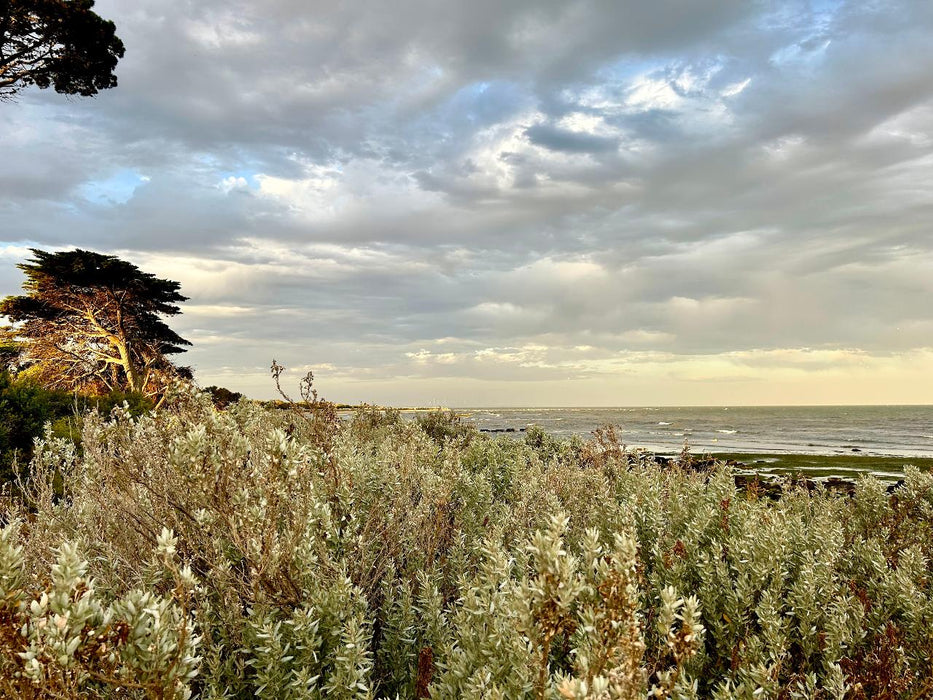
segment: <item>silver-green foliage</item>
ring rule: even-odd
[[[21,523],[15,520],[0,531],[0,619],[3,623],[0,651],[0,688],[6,697],[109,697],[117,687],[155,698],[187,698],[191,696],[190,682],[197,674],[200,660],[195,654],[199,641],[185,605],[196,583],[188,567],[178,568],[173,558],[173,539],[169,531],[160,532],[161,563],[169,577],[177,582],[170,596],[133,588],[115,600],[99,593],[93,578],[88,577],[88,564],[76,543],[64,542],[57,548],[44,589],[39,592],[25,570],[24,546],[17,541]]]
[[[911,469],[894,498],[873,478],[862,480],[853,499],[789,487],[778,501],[737,487],[726,466],[701,475],[626,453],[602,432],[592,441],[559,441],[536,429],[523,441],[487,438],[467,430],[437,432],[369,408],[340,427],[296,411],[268,410],[245,401],[218,412],[206,396],[189,391],[164,411],[134,419],[125,412],[84,418],[81,456],[68,444],[51,438],[37,448],[26,501],[5,506],[8,525],[0,542],[0,628],[20,649],[3,657],[2,679],[36,689],[59,682],[102,694],[105,682],[122,682],[126,694],[163,698],[189,691],[204,698],[344,698],[395,697],[609,698],[916,697],[932,691],[933,613],[933,477]],[[123,644],[110,655],[96,656],[90,630]],[[167,690],[153,690],[156,678],[168,679]]]

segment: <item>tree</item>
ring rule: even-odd
[[[225,409],[230,405],[237,402],[243,397],[242,393],[230,390],[224,387],[213,385],[205,388],[205,391],[210,394],[212,400],[216,408],[221,409]]]
[[[190,369],[173,365],[167,356],[182,352],[190,343],[171,330],[159,317],[180,314],[177,303],[185,301],[177,282],[157,278],[116,257],[78,249],[54,253],[32,249],[33,259],[17,266],[26,273],[25,295],[8,297],[0,303],[0,314],[7,316],[14,324],[4,329],[5,335],[21,343],[20,364],[28,367],[25,371],[48,387],[99,394],[116,390],[138,392],[151,396],[161,394],[172,377],[190,378]]]
[[[118,79],[113,73],[118,61],[124,54],[124,45],[116,35],[114,23],[103,19],[93,12],[94,0],[0,0],[0,99],[10,98],[29,85],[45,88],[52,86],[59,93],[92,96],[100,90],[115,87]]]

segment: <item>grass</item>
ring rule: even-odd
[[[926,472],[933,471],[933,458],[897,457],[862,455],[820,455],[773,453],[716,453],[714,457],[721,460],[732,460],[746,465],[751,470],[784,474],[804,473],[811,477],[826,477],[830,476],[855,477],[862,474],[871,473],[883,479],[897,478],[903,473],[905,465],[912,465]]]

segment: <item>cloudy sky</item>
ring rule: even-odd
[[[775,1],[729,0],[392,0],[97,0],[97,13],[115,22],[128,51],[118,67],[119,87],[90,100],[33,90],[0,107],[0,294],[18,293],[27,248],[86,248],[122,256],[146,270],[180,281],[189,300],[171,325],[195,344],[185,357],[202,385],[219,384],[259,397],[273,395],[267,367],[275,357],[293,379],[313,367],[321,393],[332,400],[431,405],[609,405],[933,402],[933,7],[927,0]]]

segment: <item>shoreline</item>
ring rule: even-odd
[[[818,479],[834,477],[853,480],[862,474],[870,474],[885,481],[895,481],[901,478],[907,464],[928,472],[933,472],[933,453],[919,455],[885,453],[882,445],[871,445],[849,436],[838,436],[839,444],[816,446],[813,434],[783,435],[782,445],[723,444],[712,445],[689,429],[675,424],[684,419],[676,414],[657,424],[664,431],[668,426],[699,442],[690,446],[692,457],[699,462],[714,460],[732,463],[738,469],[763,476],[799,476]],[[366,408],[378,410],[395,410],[407,417],[437,411],[453,414],[486,437],[493,439],[500,437],[522,440],[530,426],[535,425],[557,439],[568,439],[574,434],[588,440],[592,431],[583,431],[580,425],[570,425],[561,415],[556,423],[551,420],[527,422],[527,413],[566,411],[570,414],[594,409],[498,408],[504,413],[514,411],[517,415],[495,415],[493,420],[476,420],[476,414],[492,410],[473,407],[385,407],[372,405]],[[659,443],[626,444],[628,452],[643,451],[663,461],[679,455],[682,447],[664,441]],[[721,438],[732,438],[732,433],[743,430],[742,425],[714,424],[704,427],[706,432],[729,433],[711,438],[714,443]],[[352,415],[353,409],[341,405],[340,415]],[[646,432],[656,429],[654,425],[639,426]],[[802,438],[798,445],[793,444],[795,438]],[[695,406],[680,410],[695,411]],[[743,411],[746,407],[736,407],[736,411]],[[659,409],[645,409],[653,413]],[[929,432],[924,425],[922,433]]]
[[[923,471],[933,471],[933,457],[907,457],[864,455],[823,455],[784,453],[761,453],[726,452],[709,455],[714,459],[722,461],[732,461],[756,473],[781,475],[798,474],[813,478],[835,477],[854,478],[862,474],[872,474],[883,480],[895,480],[902,477],[904,467],[908,465],[917,467]]]

